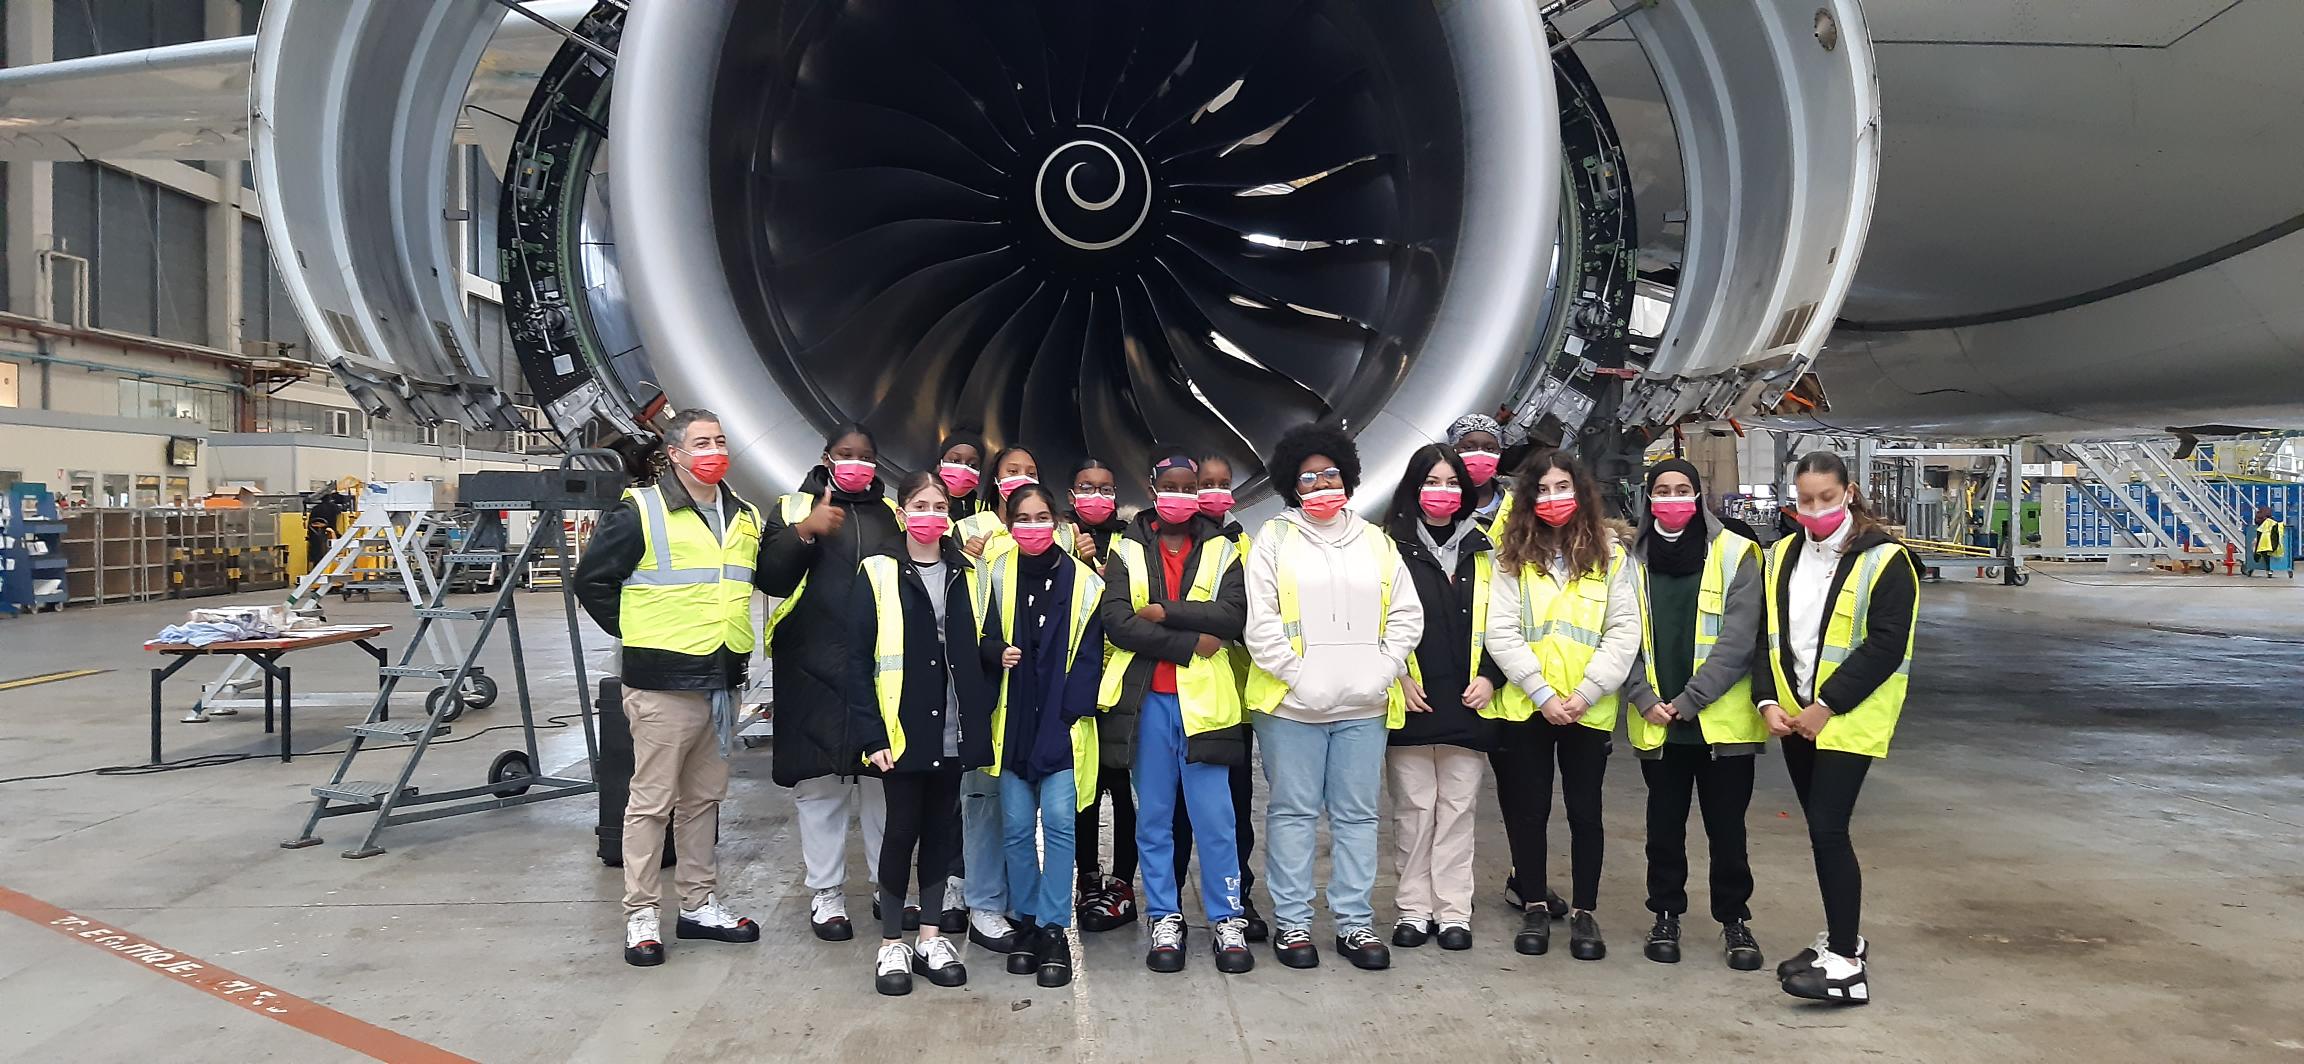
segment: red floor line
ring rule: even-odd
[[[139,965],[143,969],[236,1006],[244,1010],[306,1032],[378,1060],[402,1064],[476,1064],[466,1058],[390,1030],[382,1028],[161,945],[113,925],[79,915],[0,886],[0,910]]]

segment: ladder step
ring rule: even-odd
[[[427,726],[426,720],[410,721],[380,721],[348,726],[347,730],[353,734],[370,738],[407,739],[420,735]],[[435,732],[435,736],[448,734],[450,727],[444,724]]]
[[[415,615],[422,618],[468,620],[481,620],[490,612],[484,608],[446,607],[421,607],[414,611]]]
[[[407,677],[444,679],[453,676],[458,668],[454,666],[384,666],[379,668],[379,675],[389,677]]]
[[[314,786],[311,790],[316,797],[338,801],[358,803],[373,803],[379,801],[393,789],[389,782],[365,781],[347,781],[338,784]]]
[[[450,564],[479,564],[484,565],[502,562],[506,556],[500,551],[470,551],[466,552],[455,552],[445,555]]]

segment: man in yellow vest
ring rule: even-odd
[[[763,523],[758,511],[720,483],[729,466],[728,445],[717,414],[694,408],[676,413],[665,427],[668,468],[653,485],[632,488],[602,522],[575,573],[576,594],[592,619],[622,642],[623,709],[631,732],[634,765],[623,829],[627,963],[658,966],[666,955],[660,939],[660,863],[668,820],[676,843],[675,885],[681,897],[676,937],[752,943],[760,936],[756,923],[733,913],[717,899],[716,841],[719,804],[725,799],[736,701],[755,642],[751,605]]]

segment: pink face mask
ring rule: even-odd
[[[1420,507],[1427,518],[1438,523],[1452,519],[1461,507],[1462,489],[1453,485],[1427,485],[1420,489],[1419,498]]]
[[[1548,496],[1540,496],[1534,501],[1533,511],[1540,519],[1555,527],[1563,525],[1575,516],[1580,506],[1574,492],[1570,491]]]
[[[975,490],[980,482],[980,474],[974,467],[959,463],[944,462],[939,464],[939,477],[950,493],[955,496],[966,495]]]
[[[906,512],[905,519],[908,534],[917,541],[924,544],[933,543],[944,536],[951,524],[948,514],[933,512]]]
[[[1075,514],[1089,524],[1101,524],[1110,519],[1116,511],[1116,500],[1109,496],[1098,494],[1083,495],[1075,493],[1073,497],[1073,507]]]
[[[1024,553],[1036,556],[1044,553],[1053,546],[1055,535],[1055,525],[1051,522],[1034,524],[1018,523],[1008,530],[1018,546]]]
[[[876,476],[875,463],[857,460],[835,460],[831,465],[831,478],[835,486],[846,493],[859,493],[870,487]]]
[[[1234,502],[1233,494],[1229,489],[1221,488],[1200,489],[1196,496],[1200,512],[1212,518],[1222,518],[1233,508]]]
[[[1485,486],[1492,480],[1498,469],[1501,455],[1493,452],[1474,451],[1461,453],[1458,457],[1464,464],[1474,486]]]
[[[1658,526],[1668,532],[1677,533],[1685,529],[1695,516],[1698,508],[1698,500],[1693,497],[1659,498],[1652,497],[1649,501],[1649,509]]]
[[[1023,486],[1037,483],[1037,478],[1033,476],[1018,474],[1000,478],[996,483],[1000,496],[1004,500],[1017,489]]]
[[[1176,525],[1184,523],[1200,512],[1200,499],[1196,493],[1174,492],[1158,492],[1155,501],[1155,508],[1161,522],[1165,525]]]
[[[1300,495],[1300,504],[1304,512],[1315,519],[1323,521],[1333,519],[1344,510],[1347,500],[1347,494],[1342,488],[1329,488]]]
[[[1845,503],[1820,512],[1812,513],[1806,510],[1797,511],[1796,518],[1815,540],[1829,539],[1845,522],[1848,512]]]

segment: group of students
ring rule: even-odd
[[[1250,536],[1231,516],[1231,462],[1169,449],[1139,472],[1154,504],[1122,519],[1115,471],[1091,460],[1052,491],[1029,449],[947,439],[936,467],[883,486],[871,433],[849,426],[828,438],[820,466],[762,520],[747,583],[782,599],[768,625],[776,676],[776,781],[795,789],[817,936],[850,939],[842,870],[849,812],[858,811],[875,870],[876,988],[887,995],[966,982],[959,933],[1050,988],[1071,980],[1067,927],[1105,931],[1136,919],[1139,862],[1152,971],[1182,971],[1189,951],[1180,890],[1194,850],[1214,964],[1227,974],[1254,968],[1249,942],[1268,939],[1283,966],[1315,968],[1314,873],[1320,820],[1330,828],[1328,899],[1336,951],[1359,969],[1389,968],[1392,948],[1470,949],[1475,805],[1484,766],[1494,772],[1513,867],[1506,898],[1523,915],[1515,950],[1548,953],[1554,920],[1566,918],[1571,956],[1596,961],[1607,951],[1597,922],[1603,777],[1620,717],[1648,785],[1648,958],[1677,963],[1687,898],[1686,821],[1693,800],[1710,841],[1710,905],[1728,967],[1758,969],[1744,824],[1758,754],[1776,737],[1808,821],[1828,929],[1776,971],[1787,994],[1847,1004],[1870,1000],[1850,815],[1870,762],[1885,755],[1908,686],[1918,581],[1908,554],[1861,505],[1838,456],[1814,452],[1796,468],[1801,533],[1764,549],[1707,509],[1697,468],[1674,458],[1648,468],[1638,530],[1623,544],[1606,523],[1599,483],[1566,451],[1539,452],[1502,477],[1503,429],[1475,414],[1411,457],[1380,517],[1354,511],[1362,465],[1349,435],[1323,424],[1288,431],[1265,462],[1285,510]],[[681,937],[757,938],[683,870]],[[1386,940],[1374,912],[1380,795],[1391,795],[1396,919]],[[1273,909],[1268,926],[1250,900],[1252,765],[1260,763],[1266,798],[1264,873]],[[627,960],[660,963],[653,893],[628,889]],[[1556,786],[1570,827],[1570,897],[1549,890],[1547,830]],[[1098,862],[1102,805],[1112,807],[1111,866]],[[671,464],[685,483],[696,456],[674,446]]]

